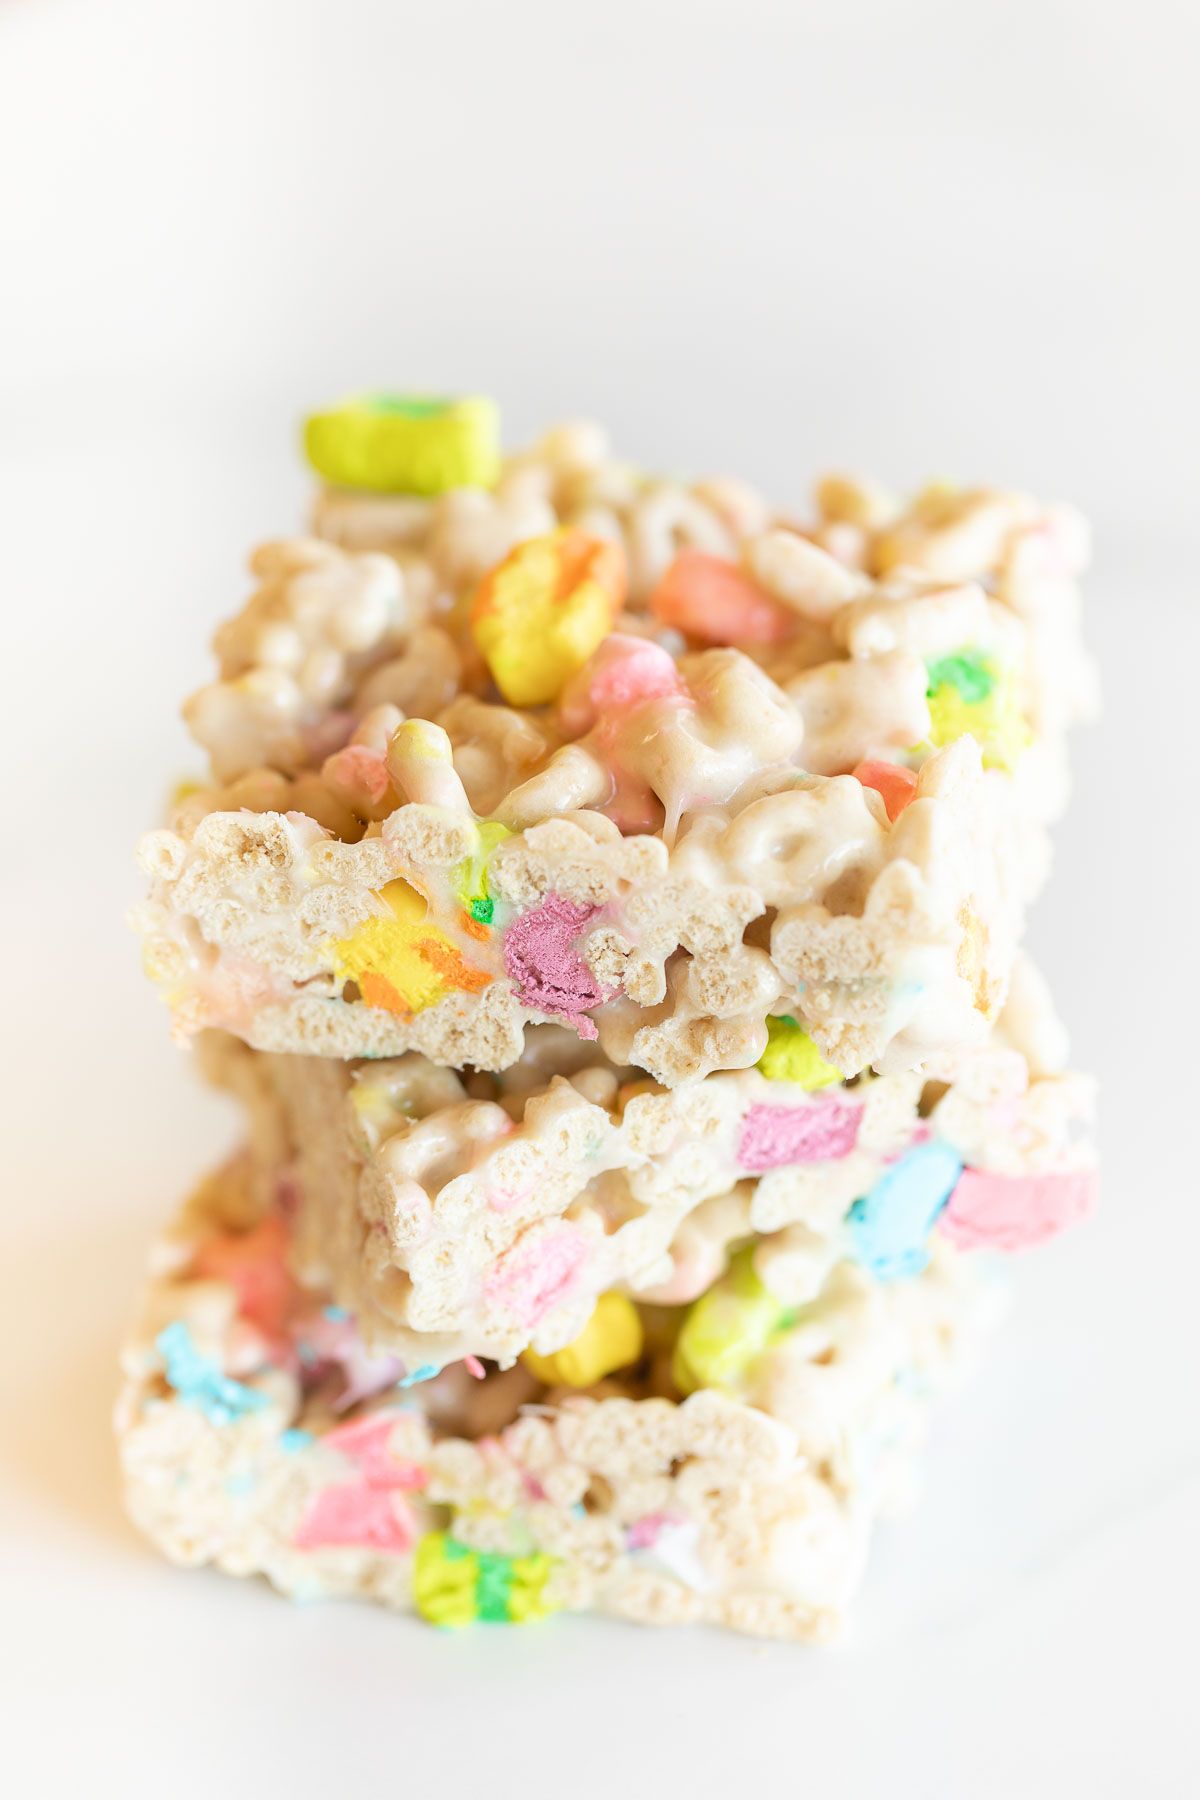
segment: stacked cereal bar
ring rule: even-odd
[[[1024,912],[1048,866],[1047,827],[1065,798],[1065,730],[1093,701],[1075,583],[1087,537],[1076,515],[1015,493],[931,488],[906,507],[868,483],[826,479],[811,518],[778,514],[740,481],[659,481],[613,458],[595,426],[560,427],[531,451],[502,457],[490,403],[369,397],[309,420],[308,456],[325,481],[310,538],[268,544],[251,559],[256,591],[217,637],[218,675],[184,709],[211,766],[140,848],[150,892],[136,912],[148,969],[211,1077],[246,1104],[248,1148],[195,1195],[161,1250],[127,1367],[118,1425],[132,1511],[172,1557],[265,1573],[288,1592],[365,1592],[444,1624],[590,1607],[650,1621],[705,1619],[778,1635],[825,1636],[857,1585],[870,1523],[902,1490],[930,1397],[958,1370],[996,1296],[986,1253],[1041,1242],[1089,1209],[1088,1084],[1071,1074],[1046,989],[1019,948]]]

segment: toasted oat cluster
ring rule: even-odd
[[[288,1594],[363,1594],[445,1626],[590,1609],[648,1622],[701,1621],[816,1641],[836,1631],[860,1579],[872,1524],[906,1492],[931,1399],[962,1366],[996,1304],[995,1254],[1035,1246],[1086,1215],[1096,1194],[1089,1083],[1069,1070],[1065,1036],[1019,938],[1066,792],[1065,735],[1093,702],[1075,587],[1088,547],[1077,515],[1015,493],[934,487],[903,503],[865,481],[825,479],[809,512],[777,511],[741,482],[658,480],[614,458],[596,426],[569,425],[506,457],[491,402],[372,395],[310,418],[305,450],[323,482],[309,536],[255,551],[251,599],[216,633],[217,675],[184,709],[210,767],[142,842],[144,960],[206,1075],[244,1108],[246,1147],[193,1196],[155,1254],[144,1308],[126,1350],[117,1432],[132,1516],[174,1560],[263,1575]]]
[[[169,1000],[179,1032],[218,1026],[260,1049],[351,1057],[418,1053],[446,1066],[501,1070],[518,1060],[530,1024],[557,1022],[668,1086],[759,1061],[772,1016],[795,1016],[841,1073],[920,1068],[931,1053],[981,1044],[1004,999],[1026,903],[1045,873],[1045,826],[1064,798],[1064,731],[1091,703],[1091,673],[1078,643],[1078,576],[1087,536],[1075,514],[1002,491],[929,489],[905,505],[863,482],[822,481],[813,515],[794,520],[731,479],[683,485],[650,477],[614,459],[594,426],[552,430],[533,451],[482,464],[494,485],[398,495],[327,488],[315,507],[316,538],[267,545],[253,556],[254,595],[216,635],[219,676],[184,711],[211,773],[141,845],[150,894],[138,911],[148,969]]]
[[[157,1251],[141,1316],[125,1351],[116,1429],[133,1518],[173,1561],[261,1575],[296,1597],[359,1595],[445,1625],[534,1621],[556,1611],[590,1609],[646,1623],[712,1622],[755,1634],[823,1641],[836,1634],[861,1576],[872,1522],[906,1497],[930,1399],[964,1368],[994,1308],[994,1294],[943,1241],[921,1276],[889,1284],[841,1263],[758,1351],[747,1400],[714,1384],[688,1391],[677,1380],[681,1309],[642,1308],[644,1348],[636,1366],[580,1391],[523,1362],[506,1373],[457,1364],[408,1388],[397,1387],[395,1364],[368,1350],[344,1309],[293,1283],[286,1264],[290,1202],[286,1185],[264,1213],[245,1162],[235,1162],[200,1188]]]

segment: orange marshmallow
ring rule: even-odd
[[[710,644],[777,643],[791,635],[796,621],[789,611],[762,591],[733,562],[689,548],[680,552],[666,571],[650,600],[651,610],[663,623]]]
[[[851,773],[862,785],[873,789],[881,795],[890,823],[895,821],[916,795],[917,773],[903,766],[876,760],[866,760],[859,763]]]

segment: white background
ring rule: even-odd
[[[3,610],[2,1065],[3,1568],[0,1775],[12,1795],[440,1795],[772,1794],[915,1800],[1195,1795],[1200,1486],[1196,1003],[1196,422],[1200,403],[1195,10],[1163,0],[841,0],[840,5],[700,0],[426,0],[0,0],[0,606]],[[190,757],[174,709],[205,674],[205,638],[244,592],[244,549],[298,522],[306,493],[293,439],[303,409],[359,385],[495,391],[513,440],[566,413],[601,413],[631,457],[676,470],[738,470],[787,500],[824,464],[858,465],[911,485],[933,474],[1013,482],[1083,503],[1099,527],[1089,630],[1107,679],[1107,724],[1079,738],[1077,796],[1033,933],[1084,1063],[1104,1080],[1105,1197],[1097,1222],[1019,1267],[1017,1309],[976,1383],[940,1417],[922,1509],[882,1533],[853,1643],[829,1653],[580,1621],[448,1637],[362,1608],[290,1608],[257,1587],[161,1566],[121,1520],[108,1425],[114,1355],[151,1231],[236,1128],[173,1051],[120,915],[138,892],[130,846]]]

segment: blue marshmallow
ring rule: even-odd
[[[962,1173],[964,1164],[955,1150],[943,1140],[932,1139],[913,1148],[885,1171],[869,1193],[854,1202],[846,1218],[855,1259],[882,1281],[920,1273],[929,1261],[928,1238],[938,1217],[948,1201]]]

